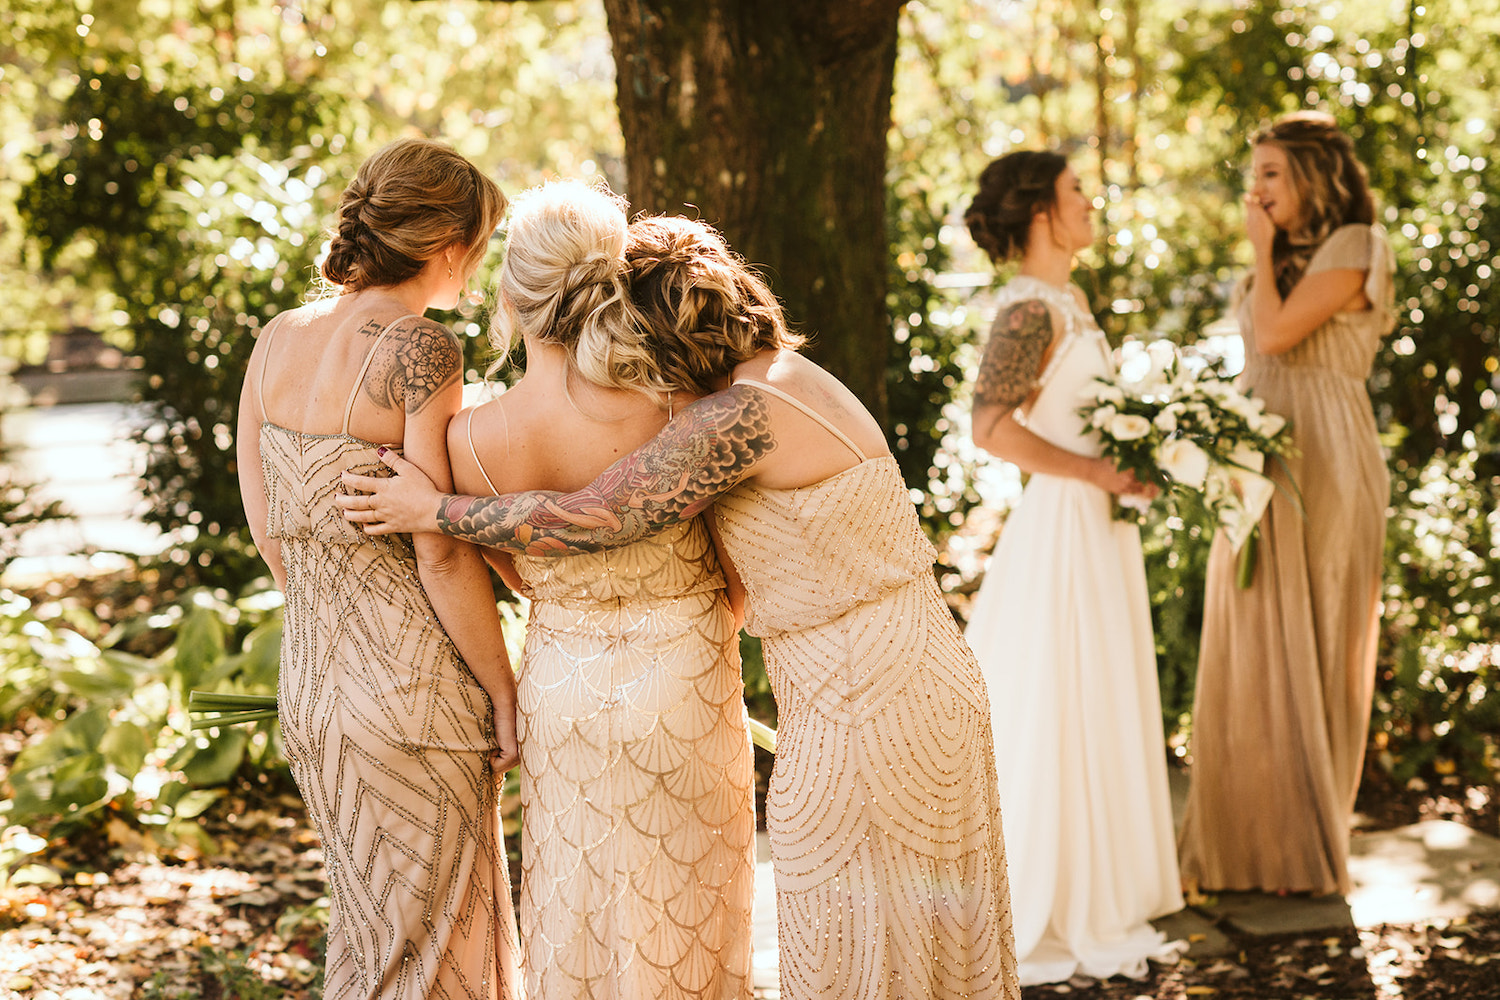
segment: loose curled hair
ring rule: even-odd
[[[473,269],[487,252],[489,240],[504,214],[507,201],[497,185],[451,147],[433,140],[413,137],[395,140],[363,161],[353,181],[343,192],[321,272],[325,280],[346,292],[399,284],[416,276],[430,260],[454,245],[463,248],[462,267],[465,273]]]
[[[704,396],[715,391],[735,367],[767,349],[798,349],[806,338],[788,329],[781,305],[764,280],[707,223],[676,216],[640,217],[629,226],[626,266],[634,324],[645,334],[654,360],[653,380],[662,387]]]
[[[1287,157],[1289,179],[1300,201],[1300,216],[1290,230],[1277,230],[1271,250],[1278,291],[1285,297],[1300,280],[1315,250],[1338,228],[1351,223],[1374,224],[1375,205],[1365,168],[1356,160],[1352,140],[1340,130],[1332,117],[1321,112],[1305,111],[1284,116],[1252,137],[1252,145],[1271,144],[1283,150]]]
[[[1056,182],[1067,166],[1067,158],[1058,153],[1045,151],[1016,151],[994,160],[984,169],[979,178],[979,188],[964,216],[973,240],[997,264],[1019,257],[1025,252],[1033,219],[1038,213],[1050,211],[1056,203]]]
[[[623,270],[627,223],[624,200],[603,187],[571,180],[551,181],[517,195],[507,233],[504,261],[498,278],[499,300],[490,329],[491,341],[504,360],[517,333],[541,343],[557,344],[565,348],[572,369],[596,385],[652,392],[657,388],[650,376],[650,355],[628,320]]]

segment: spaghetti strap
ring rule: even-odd
[[[466,437],[473,460],[481,473],[491,493],[499,497],[499,492],[494,485],[477,454],[472,435],[472,424],[476,406],[468,411],[465,429]]]
[[[788,403],[821,425],[848,447],[862,463],[867,460],[866,454],[855,444],[851,438],[826,418],[804,403],[793,396],[764,382],[751,379],[740,379],[732,384],[752,386],[767,392]]]
[[[422,314],[406,314],[393,321],[381,330],[374,344],[366,355],[346,403],[341,434],[349,436],[349,424],[354,404],[374,356],[380,345],[396,324],[407,318],[415,317],[420,318]]]
[[[267,412],[264,399],[264,385],[269,364],[269,354],[275,330],[282,319],[287,314],[285,310],[268,321],[263,332],[265,339],[262,351],[263,361],[259,380],[257,382],[257,399],[261,409],[261,422],[270,422]]]

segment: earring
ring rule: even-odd
[[[447,275],[450,280],[454,276],[452,267],[450,262],[447,268]]]

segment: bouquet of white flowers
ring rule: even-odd
[[[1257,525],[1277,486],[1264,473],[1267,459],[1292,453],[1291,435],[1282,416],[1265,412],[1264,402],[1241,391],[1222,375],[1213,356],[1195,347],[1180,351],[1166,340],[1145,344],[1130,340],[1122,348],[1118,375],[1110,379],[1097,379],[1085,390],[1079,413],[1101,437],[1104,455],[1144,483],[1154,483],[1167,495],[1179,488],[1202,493],[1207,509],[1230,539],[1239,558],[1239,583],[1247,587],[1254,573]],[[1118,515],[1140,517],[1145,508],[1130,498],[1130,505]]]

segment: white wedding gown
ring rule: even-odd
[[[1138,528],[1112,518],[1110,495],[1080,480],[1035,473],[1006,523],[971,611],[966,637],[977,656],[989,689],[1021,983],[1059,982],[1073,976],[1145,975],[1148,957],[1171,958],[1179,949],[1147,921],[1182,908],[1147,588]],[[1022,275],[1000,290],[1000,308],[1031,299],[1042,299],[1065,324],[1025,423],[1035,434],[1068,451],[1098,455],[1100,444],[1076,411],[1089,380],[1114,370],[1105,336],[1071,292]]]

